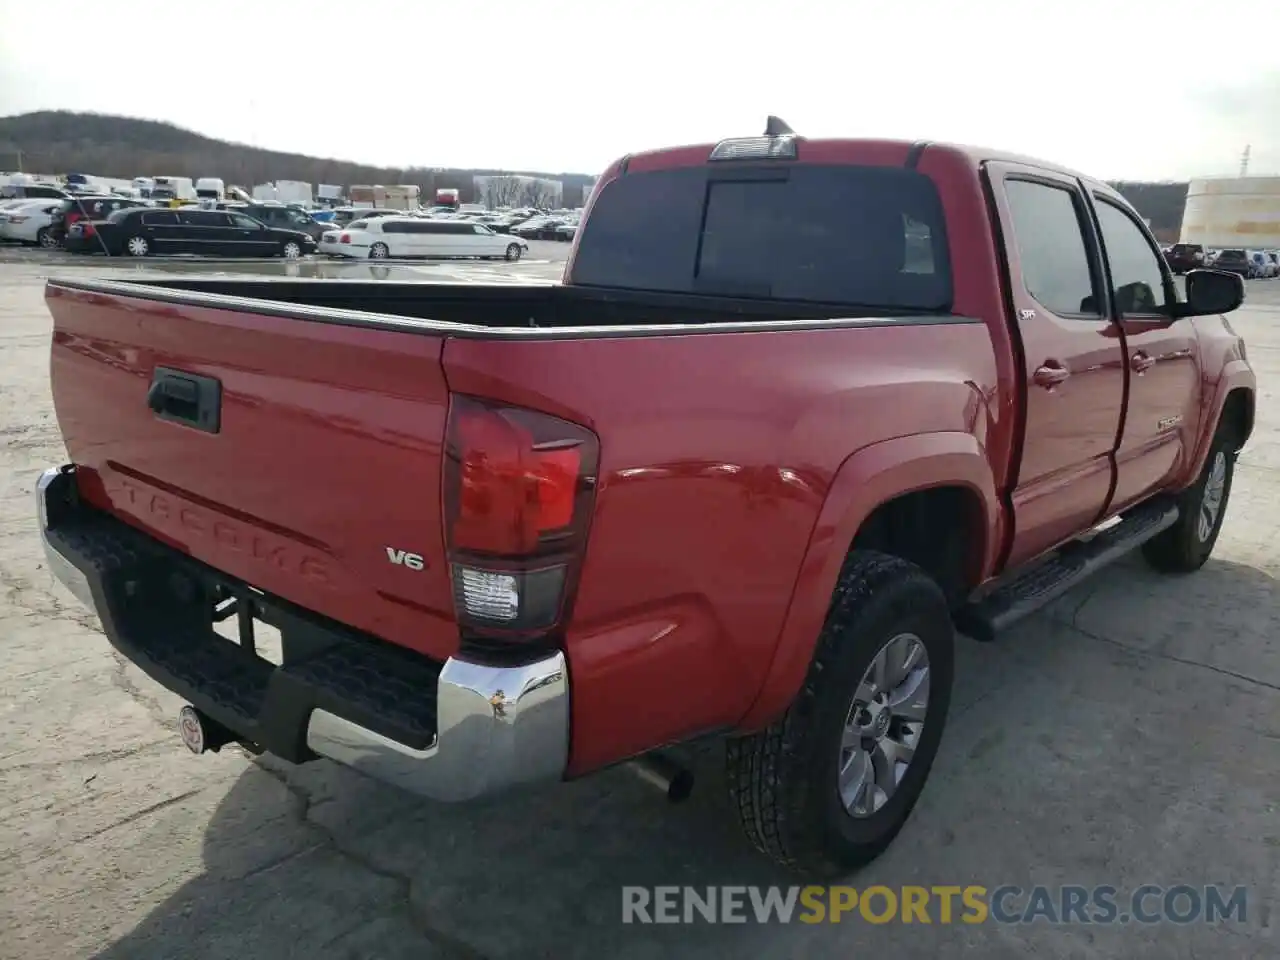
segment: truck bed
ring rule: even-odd
[[[519,331],[562,330],[579,337],[592,328],[638,327],[629,334],[660,333],[695,325],[759,330],[766,324],[789,328],[817,321],[826,324],[856,320],[879,324],[888,320],[938,322],[946,314],[905,312],[886,316],[882,306],[867,312],[845,305],[676,294],[588,286],[479,284],[408,283],[338,280],[251,279],[184,277],[121,281],[50,281],[61,287],[117,293],[140,298],[248,309],[251,299],[253,312],[357,325],[490,337],[503,331],[519,337]],[[396,324],[396,320],[426,321],[422,324]]]
[[[793,584],[832,480],[852,450],[929,429],[985,438],[996,373],[990,334],[983,321],[949,314],[855,316],[813,306],[747,304],[592,288],[218,280],[49,282],[46,299],[54,321],[51,370],[54,404],[81,496],[89,505],[241,584],[365,634],[443,661],[462,649],[445,542],[446,425],[458,397],[509,405],[581,425],[599,438],[599,478],[584,565],[562,643],[578,679],[572,711],[587,730],[619,724],[612,738],[578,743],[578,761],[590,768],[624,742],[635,746],[731,724],[745,713],[769,663]],[[187,380],[206,378],[221,391],[220,421],[214,433],[149,410],[149,392],[166,369]],[[655,702],[649,692],[667,686],[674,670],[686,693]],[[912,383],[912,404],[901,404],[901,383]]]

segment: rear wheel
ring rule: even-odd
[[[147,257],[151,252],[148,240],[144,237],[135,235],[127,239],[124,245],[124,249],[127,255],[134,257]]]
[[[58,243],[48,227],[40,229],[37,233],[36,240],[38,246],[44,249],[54,249],[58,247]]]
[[[374,259],[387,259],[389,256],[389,249],[385,243],[377,242],[370,247],[369,258]]]
[[[763,732],[728,741],[727,754],[730,796],[749,841],[775,861],[808,873],[837,874],[867,864],[885,850],[903,826],[921,793],[939,746],[948,711],[953,671],[954,630],[944,593],[923,571],[903,559],[863,550],[849,555],[805,683],[787,712]]]
[[[519,244],[513,243],[507,246],[505,254],[505,259],[509,261],[517,261],[522,257],[523,249]]]
[[[299,259],[302,255],[302,248],[300,244],[295,241],[287,241],[282,245],[281,255],[286,259]]]
[[[1143,545],[1143,556],[1153,568],[1162,572],[1177,573],[1193,572],[1203,566],[1213,551],[1222,526],[1231,489],[1237,452],[1234,438],[1230,430],[1220,424],[1200,476],[1194,484],[1178,497],[1180,512],[1178,521]]]

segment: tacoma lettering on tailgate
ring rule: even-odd
[[[117,505],[122,500],[128,504],[130,511],[152,526],[180,540],[193,537],[215,545],[218,551],[247,557],[280,570],[325,585],[331,581],[326,558],[305,551],[294,542],[282,536],[258,529],[246,523],[219,515],[210,510],[179,501],[175,498],[155,492],[134,481],[114,477],[107,485]]]

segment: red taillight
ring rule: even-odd
[[[451,403],[446,445],[444,497],[446,537],[458,621],[463,627],[491,635],[543,635],[564,623],[575,587],[594,500],[599,443],[592,432],[576,424],[538,412],[455,395]]]
[[[77,212],[70,212],[66,214],[65,221],[67,225],[72,224],[83,218],[81,214]]]
[[[343,232],[339,238],[339,242],[344,244],[348,244],[352,243],[350,234]]]
[[[81,224],[81,236],[89,237],[95,235],[95,230],[92,223],[85,219]]]

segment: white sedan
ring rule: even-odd
[[[63,201],[47,198],[25,200],[0,209],[0,241],[15,242],[31,245],[37,245],[50,249],[57,247],[57,241],[49,234],[53,216]]]
[[[320,237],[319,252],[334,256],[371,259],[471,257],[517,261],[529,250],[528,242],[520,238],[495,233],[483,225],[462,220],[451,220],[393,216],[353,221],[344,228],[327,231]]]

